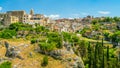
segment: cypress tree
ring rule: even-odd
[[[92,61],[91,55],[92,57],[91,52],[91,48],[90,43],[89,41],[88,48],[88,54],[89,64],[88,62],[89,66],[88,68],[91,68],[91,59]]]
[[[107,67],[109,68],[109,46],[107,46],[107,57],[106,55],[107,63]]]
[[[106,56],[108,62],[109,60],[109,46],[107,46],[107,58]]]
[[[104,46],[103,40],[104,41],[102,38],[102,46]]]
[[[103,51],[102,62],[102,66],[101,64],[102,68],[105,68],[104,63],[104,49]]]
[[[118,54],[118,62],[120,62],[120,51]]]
[[[99,60],[100,62],[99,61],[100,67],[98,68],[104,68],[104,45],[103,40],[102,38],[102,42],[99,46],[98,51]]]
[[[97,41],[95,48],[94,56],[94,60],[93,65],[94,63],[93,68],[97,68],[98,61],[97,63],[98,59],[97,60],[98,53],[98,43]]]

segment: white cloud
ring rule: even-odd
[[[2,9],[2,7],[0,7],[0,12]]]
[[[74,16],[78,17],[80,15],[78,14],[71,14]]]
[[[49,17],[51,19],[59,19],[60,17],[60,15],[58,14],[52,14],[50,15],[45,15],[45,17]]]
[[[99,14],[103,14],[106,15],[111,13],[108,11],[98,11]]]
[[[89,13],[83,12],[80,14],[85,15],[89,15]]]
[[[67,19],[75,19],[71,17],[70,17]]]

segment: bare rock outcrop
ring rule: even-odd
[[[19,55],[20,51],[17,47],[13,46],[11,46],[11,48],[9,43],[5,41],[5,45],[6,51],[5,56],[9,58],[18,58],[23,60],[23,58]]]
[[[62,64],[66,63],[66,68],[85,68],[83,61],[80,56],[77,56],[74,52],[70,44],[66,43],[62,49],[59,49],[48,52],[44,53],[46,54],[55,58],[56,59],[62,60],[61,61],[61,63],[64,63]],[[41,53],[43,53],[43,52],[44,51],[40,50]]]

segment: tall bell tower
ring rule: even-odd
[[[34,15],[34,10],[32,8],[30,11],[30,15]]]

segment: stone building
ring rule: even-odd
[[[8,24],[19,22],[19,18],[15,16],[11,16],[7,15],[4,19],[3,24],[6,25],[10,25]]]
[[[19,22],[24,23],[33,24],[37,23],[41,25],[45,25],[45,23],[49,23],[49,18],[44,17],[44,15],[40,14],[34,14],[34,10],[32,8],[30,11],[30,14],[28,14],[24,11],[23,10],[19,11],[8,11],[5,13],[0,13],[0,22],[4,24],[5,25],[11,25],[9,24]]]
[[[24,11],[9,11],[7,12],[8,16],[13,16],[19,19],[19,22],[23,22],[23,16],[27,13]],[[14,21],[13,20],[13,22],[14,22]]]

